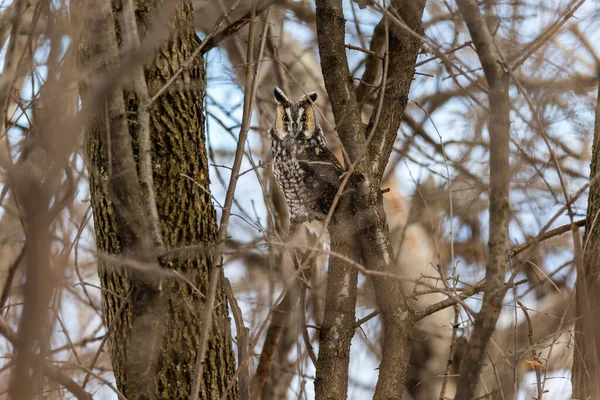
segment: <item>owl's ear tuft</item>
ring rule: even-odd
[[[299,101],[303,101],[305,102],[312,103],[316,101],[318,97],[318,94],[315,92],[311,92],[306,95],[302,96]]]
[[[275,99],[277,102],[277,103],[281,104],[289,101],[283,90],[276,86],[275,86],[273,90]]]

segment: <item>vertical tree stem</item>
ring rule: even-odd
[[[482,307],[476,318],[457,386],[456,400],[471,400],[475,394],[488,343],[495,329],[496,323],[500,314],[505,293],[504,278],[508,248],[509,196],[510,171],[509,156],[510,125],[509,114],[510,110],[509,97],[509,77],[495,46],[492,37],[475,0],[457,0],[458,7],[464,18],[474,43],[490,89],[489,98],[489,120],[488,125],[490,140],[489,148],[490,154],[490,189],[489,196],[490,206],[488,256],[486,267],[486,277]]]

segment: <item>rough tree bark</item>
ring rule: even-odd
[[[386,20],[388,45],[381,87],[369,125],[365,128],[360,117],[360,109],[347,62],[345,48],[345,22],[341,0],[335,1],[317,0],[317,30],[322,69],[336,123],[336,128],[341,141],[356,169],[365,178],[362,190],[367,191],[355,205],[357,214],[354,223],[361,231],[360,249],[363,260],[369,269],[384,273],[394,273],[396,263],[391,244],[382,196],[379,187],[407,102],[420,42],[413,32],[420,33],[425,0],[409,2],[393,1],[382,17]],[[378,307],[382,314],[384,329],[384,348],[375,395],[376,399],[401,398],[406,381],[411,343],[410,332],[416,320],[411,308],[406,303],[400,282],[377,276],[374,281]],[[346,394],[339,391],[347,377],[340,372],[348,369],[344,359],[338,357],[337,374],[316,382],[316,392],[332,393],[337,390],[337,399]],[[319,365],[324,365],[327,361],[321,358],[336,358],[336,352],[322,353],[320,348],[316,378],[320,377]],[[345,328],[340,317],[337,329]],[[331,268],[328,276],[331,281],[332,273]],[[344,347],[337,351],[350,351]],[[339,294],[334,300],[339,301]]]
[[[139,157],[140,126],[137,122],[140,106],[135,91],[129,86],[122,90],[118,84],[105,88],[97,77],[110,78],[128,71],[116,65],[118,56],[117,41],[121,46],[125,29],[121,16],[123,4],[119,1],[108,2],[95,0],[90,3],[79,3],[78,13],[82,20],[82,37],[78,47],[79,65],[89,69],[94,79],[80,84],[83,109],[94,116],[85,133],[96,240],[99,254],[99,274],[103,289],[104,316],[107,326],[116,325],[110,332],[111,359],[118,387],[127,398],[189,398],[194,375],[195,357],[199,342],[202,311],[201,293],[207,293],[211,254],[174,252],[161,258],[150,246],[146,215],[138,197],[141,192]],[[162,239],[167,250],[184,246],[214,243],[217,230],[216,216],[210,197],[202,102],[205,85],[205,76],[201,56],[191,63],[150,106],[150,134],[153,177]],[[192,9],[189,0],[170,6],[151,0],[135,0],[136,18],[143,47],[160,35],[151,32],[151,27],[169,26],[170,34],[146,60],[145,72],[150,98],[161,89],[200,44],[192,26]],[[235,369],[225,291],[219,284],[212,331],[199,398],[219,398],[233,377]],[[130,271],[102,254],[121,255],[142,265],[142,274]],[[105,90],[105,98],[94,100],[94,91]],[[173,278],[172,270],[179,271],[187,280]],[[235,387],[229,394],[229,398],[237,398]],[[156,16],[166,14],[169,21],[164,21]],[[149,276],[148,270],[163,277]],[[125,131],[127,141],[120,136]],[[116,146],[120,139],[123,148]]]
[[[330,257],[325,302],[324,318],[320,331],[319,354],[316,367],[315,390],[317,399],[338,399],[347,397],[350,355],[350,345],[355,332],[357,288],[358,271],[355,267],[345,260],[335,257]],[[360,248],[357,244],[356,237],[356,232],[346,204],[342,204],[329,227],[331,235],[331,246],[333,251],[355,262],[360,260]]]
[[[384,59],[382,83],[383,87],[379,92],[375,101],[376,105],[367,127],[366,156],[360,170],[372,184],[359,219],[364,227],[361,244],[363,258],[368,268],[380,272],[398,272],[390,237],[389,228],[383,204],[383,197],[380,190],[381,181],[395,141],[408,100],[410,88],[414,75],[414,68],[421,44],[420,40],[414,34],[422,34],[422,19],[426,0],[409,1],[393,0],[384,16],[387,20],[388,31],[387,36],[387,61]],[[384,332],[382,360],[374,398],[379,399],[401,398],[402,391],[406,384],[412,343],[411,331],[417,320],[413,309],[407,304],[401,282],[380,277],[373,278],[376,295],[376,301],[383,320]]]
[[[315,390],[318,398],[329,399],[346,398],[348,386],[348,369],[350,357],[350,345],[355,329],[354,325],[357,290],[357,270],[345,261],[332,259],[330,264],[328,273],[324,320],[321,328],[318,361],[316,368]],[[341,0],[337,1],[316,1],[317,32],[321,66],[335,119],[338,134],[346,150],[351,156],[358,153],[364,131],[345,52],[345,23]],[[359,257],[357,244],[354,240],[354,233],[345,229],[341,230],[333,224],[329,228],[332,239],[332,251],[347,255],[350,249],[355,249],[350,257],[355,260]],[[338,214],[347,215],[343,209]]]
[[[600,302],[600,233],[597,219],[600,212],[600,184],[595,183],[590,188],[585,230],[583,260],[583,268],[578,270],[578,275],[576,287],[576,315],[575,342],[573,360],[572,382],[573,398],[588,399],[598,399],[600,395],[600,361],[598,352],[600,343],[600,325],[598,321],[598,309]],[[590,179],[600,173],[600,85],[598,91],[598,97],[595,114],[594,134],[591,165],[590,170]]]

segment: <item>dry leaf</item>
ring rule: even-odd
[[[542,363],[541,363],[537,360],[524,360],[525,363],[529,366],[534,369],[539,369],[544,370],[545,368]]]

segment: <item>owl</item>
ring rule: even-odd
[[[290,217],[290,222],[292,226],[316,220],[323,220],[328,213],[340,186],[344,170],[338,160],[328,148],[324,134],[318,122],[313,104],[317,98],[317,94],[312,92],[296,101],[290,101],[280,88],[274,87],[274,95],[277,103],[275,116],[275,120],[270,130],[270,136],[273,161],[273,170],[276,181],[283,192],[289,209]]]

